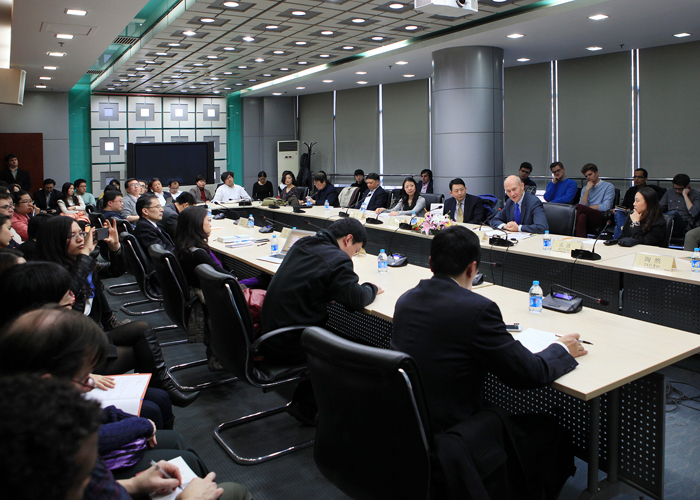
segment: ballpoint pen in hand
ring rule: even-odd
[[[151,466],[155,467],[157,471],[158,471],[167,479],[175,479],[171,476],[160,467],[155,461],[151,459],[150,462]],[[178,485],[175,489],[177,490],[178,489],[182,490],[182,486]]]

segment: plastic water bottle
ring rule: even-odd
[[[543,291],[539,285],[539,281],[533,281],[533,284],[529,291],[529,312],[535,314],[541,314],[542,310]]]
[[[418,221],[415,210],[412,213],[410,222],[412,226],[413,225],[416,224]]]
[[[361,212],[363,217],[364,217],[367,209],[368,203],[365,198],[365,200],[361,206]]]
[[[208,220],[211,222],[213,218],[212,210],[210,206],[207,206],[207,212]]]
[[[551,237],[548,230],[544,232],[543,243],[543,250],[548,251],[552,249],[552,242]]]
[[[386,254],[384,249],[381,249],[381,250],[378,256],[378,271],[381,273],[387,273],[388,267],[388,262],[387,264],[388,259],[387,254]]]
[[[692,272],[696,273],[700,273],[700,248],[695,248],[693,253],[691,257],[691,260]]]
[[[253,216],[254,215],[250,214],[248,219],[248,223],[247,225],[248,229],[253,229],[255,225],[255,221]]]
[[[326,212],[329,211],[330,207],[329,202],[326,198],[324,205],[324,208]]]
[[[279,250],[279,246],[278,242],[277,237],[276,235],[273,235],[271,245],[271,254],[277,254]]]

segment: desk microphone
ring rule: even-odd
[[[601,255],[594,252],[596,244],[599,239],[604,231],[608,228],[612,221],[608,220],[605,225],[603,229],[600,231],[595,240],[591,251],[580,249],[576,249],[571,251],[571,257],[584,260],[601,260]]]
[[[496,262],[480,261],[480,265],[484,264],[489,266],[491,268],[492,274],[492,283],[495,284],[495,268],[500,268],[504,267],[502,263]],[[475,285],[480,284],[480,282],[478,283],[472,283]]]
[[[296,229],[296,226],[293,226],[283,222],[271,219],[263,215],[262,214],[262,219],[269,222],[273,224],[279,224],[284,227],[286,227],[292,229]]]
[[[346,218],[349,217],[349,213],[350,207],[346,207],[346,212],[342,212],[342,209],[339,211],[338,216],[342,218]]]
[[[324,229],[310,222],[308,219],[305,218],[301,221],[309,225],[318,230],[321,230]]]
[[[611,303],[606,299],[593,297],[572,289],[567,288],[557,284],[552,284],[550,288],[550,294],[543,298],[542,305],[545,308],[568,314],[580,312],[582,309],[582,299],[576,295],[588,298],[605,307]],[[572,294],[558,293],[553,292],[555,289],[564,290]]]
[[[233,207],[227,207],[225,206],[221,203],[217,201],[212,200],[210,203],[217,205],[219,210],[220,210],[228,215],[235,215],[238,217],[230,217],[231,220],[236,220],[241,217],[239,216],[237,212],[234,211],[237,210]]]
[[[517,240],[513,241],[509,240],[508,237],[509,233],[501,228],[493,228],[502,232],[506,235],[505,237],[497,235],[491,236],[489,239],[489,244],[493,246],[510,247],[516,244]]]
[[[379,218],[379,214],[377,213],[375,217],[376,218],[366,218],[366,224],[379,225],[383,224],[383,221],[380,221]]]

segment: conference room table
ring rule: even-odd
[[[555,415],[572,434],[578,457],[588,462],[587,488],[579,498],[609,498],[622,493],[644,494],[657,499],[663,498],[665,407],[665,377],[658,370],[700,351],[700,336],[690,333],[586,307],[574,316],[546,310],[540,315],[528,313],[528,293],[487,283],[473,290],[497,303],[507,324],[519,323],[524,330],[529,328],[561,334],[577,331],[588,343],[589,355],[578,358],[579,366],[553,383],[551,387],[522,391],[509,388],[489,374],[484,394],[488,400],[514,413],[544,412]],[[345,337],[381,348],[389,348],[395,303],[401,295],[433,274],[425,267],[413,265],[388,269],[387,273],[378,273],[376,256],[369,254],[353,257],[353,264],[361,282],[373,282],[385,291],[361,312],[352,312],[337,304],[329,306],[328,328]],[[212,221],[213,229],[210,244],[226,267],[233,267],[239,278],[251,277],[261,272],[274,274],[279,265],[258,259],[270,254],[270,243],[259,242],[247,247],[227,248],[217,237],[241,234],[262,240],[278,233],[259,233],[259,227],[251,229],[238,226],[231,220]],[[598,479],[599,468],[608,474],[604,482]]]

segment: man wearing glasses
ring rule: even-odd
[[[548,183],[544,196],[545,201],[553,203],[572,204],[576,194],[577,188],[577,183],[572,179],[567,178],[565,174],[565,169],[562,163],[557,161],[550,165],[550,170],[552,174],[552,181]]]
[[[2,214],[12,218],[14,211],[14,204],[12,195],[8,193],[0,193],[0,214]],[[15,248],[24,241],[22,239],[13,227],[12,229],[11,227],[12,239],[9,246],[11,248]]]
[[[687,231],[697,226],[700,213],[700,193],[689,186],[690,182],[689,176],[685,174],[678,174],[672,179],[673,188],[666,191],[660,201],[660,205],[663,212],[673,216],[674,221],[673,237],[683,237]]]
[[[651,185],[647,186],[646,182],[648,177],[648,172],[642,168],[634,170],[633,183],[634,185],[627,190],[620,206],[627,210],[616,209],[614,214],[615,222],[614,239],[618,240],[623,227],[628,213],[634,208],[635,194],[641,189],[645,187],[650,187],[656,192],[659,200],[661,200],[666,190],[655,185]]]
[[[122,218],[129,221],[131,224],[135,224],[139,219],[140,214],[137,210],[136,204],[140,195],[141,187],[137,178],[128,178],[125,184],[126,193],[122,201],[123,205],[120,213]]]
[[[155,244],[159,244],[166,250],[173,252],[175,248],[174,243],[170,236],[165,232],[159,228],[157,224],[162,220],[164,209],[156,197],[151,194],[145,194],[138,198],[136,205],[136,210],[140,217],[135,226],[134,233],[146,256],[151,271],[153,268],[148,250],[151,245]]]

